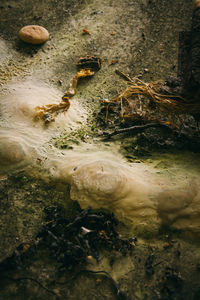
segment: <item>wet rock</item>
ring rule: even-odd
[[[29,25],[27,26],[23,26],[25,27],[21,28],[18,34],[20,39],[25,42],[27,43],[34,44],[41,44],[48,40],[49,38],[49,33],[44,27],[36,25]]]

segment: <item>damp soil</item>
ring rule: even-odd
[[[95,299],[199,299],[199,282],[200,276],[199,265],[200,253],[197,241],[185,241],[178,232],[173,232],[163,228],[158,237],[149,236],[143,239],[132,234],[128,227],[116,220],[113,214],[104,210],[81,209],[77,201],[70,201],[68,193],[59,191],[55,183],[51,185],[40,180],[28,177],[22,172],[14,176],[10,176],[1,181],[1,216],[10,217],[6,222],[1,219],[1,238],[4,242],[4,246],[1,250],[0,277],[1,294],[0,299],[67,299],[86,299],[90,298]],[[4,222],[6,227],[2,228]]]
[[[76,72],[76,62],[79,57],[87,55],[98,55],[103,59],[102,67],[92,79],[82,81],[76,95],[82,101],[85,109],[89,111],[87,124],[70,136],[64,132],[54,139],[54,145],[60,149],[71,150],[78,144],[90,142],[101,143],[110,148],[116,144],[128,162],[144,160],[151,160],[153,156],[185,150],[190,153],[199,153],[199,144],[192,140],[167,130],[146,130],[135,135],[121,136],[109,141],[102,140],[102,133],[107,130],[111,131],[125,126],[113,117],[106,124],[100,100],[112,98],[126,87],[126,82],[115,73],[116,68],[132,77],[140,75],[144,81],[164,79],[169,75],[176,75],[178,67],[178,42],[179,32],[190,30],[192,13],[192,3],[167,0],[157,1],[153,0],[119,1],[110,0],[96,1],[89,0],[59,1],[10,1],[2,0],[0,4],[0,84],[3,90],[4,85],[14,80],[23,80],[27,77],[37,79],[53,85],[64,93],[70,80]],[[48,243],[36,246],[33,251],[26,251],[21,261],[11,269],[2,268],[0,279],[1,292],[0,299],[89,299],[168,299],[200,299],[200,288],[199,284],[200,270],[199,262],[200,256],[198,241],[192,237],[185,238],[178,232],[163,228],[158,236],[137,237],[132,250],[124,254],[117,249],[108,250],[105,246],[100,248],[98,261],[93,253],[88,254],[89,258],[80,264],[75,263],[69,268],[60,269],[57,260],[51,255]],[[45,222],[45,210],[49,207],[61,207],[66,219],[73,221],[80,213],[80,208],[77,202],[70,201],[69,187],[65,188],[58,182],[47,182],[37,179],[22,172],[17,172],[9,176],[5,175],[0,178],[0,209],[1,213],[0,228],[0,261],[4,262],[13,255],[20,245],[33,244]],[[50,33],[50,40],[42,46],[30,46],[18,40],[17,33],[21,27],[29,24],[37,24],[46,27]],[[125,239],[135,238],[134,233],[126,225],[118,223],[115,230]],[[91,35],[83,34],[83,29],[88,29]]]

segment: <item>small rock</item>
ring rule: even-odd
[[[195,8],[196,8],[200,7],[200,0],[195,0],[194,3]]]
[[[27,26],[23,26],[25,27],[21,28],[18,34],[20,39],[25,42],[27,43],[34,44],[39,44],[43,43],[49,39],[49,33],[44,27],[36,25],[29,25]]]

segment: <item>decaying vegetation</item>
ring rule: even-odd
[[[50,206],[45,208],[46,219],[41,229],[33,241],[19,245],[12,255],[1,262],[0,267],[1,274],[0,278],[5,278],[10,281],[16,282],[25,281],[29,281],[43,289],[48,293],[59,296],[60,295],[37,279],[30,277],[16,277],[14,278],[9,276],[9,271],[15,269],[19,269],[25,265],[31,257],[34,257],[40,249],[44,247],[49,249],[49,254],[52,259],[56,261],[57,269],[57,276],[62,272],[71,271],[71,276],[66,282],[48,282],[48,285],[67,285],[84,273],[88,276],[95,276],[104,277],[109,280],[118,299],[124,300],[129,299],[124,292],[120,290],[117,283],[107,271],[85,269],[89,261],[93,259],[99,262],[100,258],[100,252],[102,250],[120,254],[125,256],[127,253],[131,253],[135,246],[136,238],[132,238],[126,239],[121,237],[116,230],[117,221],[113,215],[102,211],[92,211],[91,209],[81,210],[79,207],[79,213],[74,219],[70,219],[65,216],[64,209],[60,206]]]
[[[200,7],[197,7],[194,11],[191,32],[181,33],[180,36],[179,63],[178,77],[168,77],[165,82],[161,81],[147,83],[137,78],[132,79],[120,71],[116,70],[117,73],[130,83],[126,90],[110,101],[104,100],[103,103],[107,104],[106,117],[106,121],[108,119],[109,106],[115,104],[120,106],[120,115],[123,120],[141,121],[144,123],[165,124],[173,129],[179,129],[183,127],[187,121],[188,115],[192,115],[197,122],[200,120],[200,102],[199,98],[200,94],[200,45],[199,41],[200,25]]]
[[[78,83],[80,79],[88,77],[92,77],[95,73],[97,71],[101,68],[101,60],[99,57],[91,56],[85,56],[87,57],[82,57],[78,60],[77,65],[78,70],[75,76],[70,81],[69,86],[65,93],[64,94],[60,103],[58,104],[50,104],[43,106],[39,106],[35,107],[36,113],[35,119],[43,119],[46,125],[50,122],[54,121],[54,117],[60,113],[65,112],[69,109],[70,105],[70,98],[74,96],[76,93]]]
[[[116,72],[129,82],[129,86],[125,90],[112,100],[105,100],[102,102],[107,104],[106,120],[108,120],[109,105],[119,103],[121,110],[120,115],[123,120],[130,119],[134,121],[151,122],[167,125],[173,129],[178,129],[183,127],[188,115],[192,115],[197,122],[199,121],[200,111],[200,103],[199,99],[200,89],[199,73],[200,65],[199,60],[200,46],[198,40],[200,29],[200,8],[198,7],[194,10],[193,17],[192,28],[191,32],[180,36],[184,37],[184,42],[180,43],[179,64],[178,77],[170,77],[165,81],[151,82],[147,83],[137,78],[132,79],[120,71],[116,70]],[[90,77],[94,75],[101,67],[101,58],[93,56],[87,56],[79,59],[77,63],[78,71],[75,76],[70,82],[68,88],[59,104],[51,104],[36,107],[37,112],[36,117],[42,119],[47,123],[54,121],[54,117],[61,112],[65,112],[69,109],[70,105],[69,99],[75,95],[78,83],[81,78]],[[188,43],[186,49],[184,43]]]
[[[164,124],[176,129],[181,125],[183,125],[186,115],[190,114],[192,115],[200,112],[200,102],[191,102],[179,95],[175,95],[167,94],[162,93],[165,85],[165,83],[161,81],[146,83],[141,80],[137,78],[130,81],[129,85],[126,90],[121,93],[120,95],[109,101],[104,99],[103,103],[107,104],[106,120],[108,120],[109,106],[112,104],[116,104],[120,106],[120,115],[123,120],[129,120],[147,122],[157,122],[161,124]]]

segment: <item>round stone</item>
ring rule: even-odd
[[[200,7],[200,0],[195,0],[194,3],[195,8],[196,8]]]
[[[43,43],[49,39],[49,33],[44,27],[36,25],[29,25],[27,26],[23,26],[25,27],[21,28],[18,34],[20,39],[25,42],[27,43],[34,44],[39,44]]]

